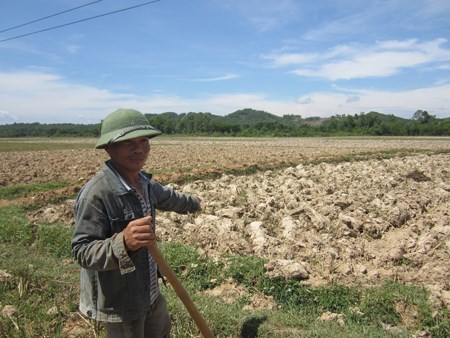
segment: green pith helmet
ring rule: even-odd
[[[106,145],[138,137],[146,137],[151,138],[162,134],[161,131],[151,126],[145,116],[139,111],[131,109],[118,109],[105,117],[102,122],[101,129],[101,134],[95,148],[104,148]]]

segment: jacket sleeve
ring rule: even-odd
[[[72,239],[72,252],[75,259],[83,268],[92,270],[103,271],[116,269],[120,269],[122,274],[134,271],[135,267],[125,248],[122,232],[113,233],[109,219],[101,202],[99,201],[83,198],[78,198],[75,209],[75,217],[76,227]]]
[[[155,207],[160,210],[167,211],[173,211],[181,214],[185,214],[189,212],[194,212],[200,210],[200,201],[197,197],[182,193],[175,190],[171,188],[165,186],[151,179],[150,199],[155,200]]]

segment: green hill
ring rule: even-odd
[[[222,121],[230,123],[236,123],[242,126],[244,125],[253,126],[258,123],[265,122],[281,122],[282,118],[273,114],[264,111],[247,108],[245,109],[239,110],[232,113],[223,117]]]

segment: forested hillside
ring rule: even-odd
[[[353,135],[384,136],[450,136],[450,118],[440,119],[422,110],[417,110],[410,119],[373,112],[350,115],[335,115],[329,118],[312,117],[304,118],[298,115],[285,115],[281,117],[267,112],[250,109],[242,109],[225,116],[220,116],[205,112],[194,112],[178,114],[174,112],[167,112],[159,114],[146,114],[150,124],[159,129],[165,134],[172,135],[225,136],[269,136],[286,137],[309,136],[349,136]],[[90,136],[97,137],[100,133],[100,124],[83,125],[79,124],[65,124],[15,123],[7,125],[0,125],[0,137],[29,137]]]

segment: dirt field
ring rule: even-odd
[[[271,275],[293,277],[306,284],[316,285],[334,282],[349,284],[376,284],[387,279],[423,285],[430,290],[437,305],[450,307],[450,222],[450,138],[300,138],[274,139],[199,138],[160,138],[152,140],[151,154],[146,170],[154,173],[156,179],[170,184],[177,189],[197,195],[202,199],[203,211],[187,219],[172,213],[158,213],[158,236],[164,241],[175,241],[199,246],[203,253],[213,257],[225,252],[256,255],[267,259],[267,273]],[[59,150],[55,151],[14,152],[1,153],[0,182],[3,186],[59,180],[69,182],[69,188],[25,198],[15,202],[41,202],[76,191],[100,168],[107,155],[101,150]],[[71,210],[73,199],[57,205],[47,205],[30,215],[32,222],[54,221],[72,226]],[[215,179],[201,179],[181,184],[183,176],[198,176],[206,174],[215,174]],[[250,175],[235,175],[232,170],[243,171],[256,168],[260,170]],[[1,205],[16,201],[0,201]]]

